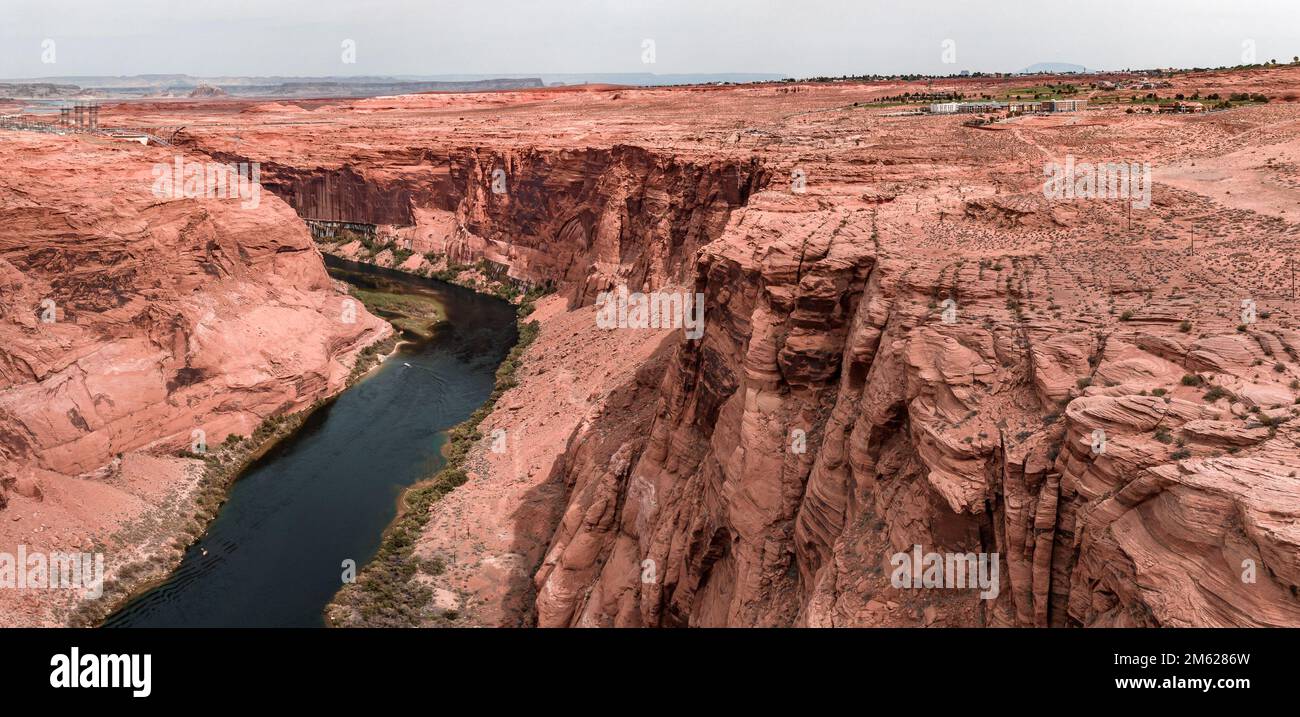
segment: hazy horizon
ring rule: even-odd
[[[111,5],[79,0],[22,1],[0,23],[0,77],[16,79],[155,74],[264,77],[487,75],[498,76],[621,73],[690,74],[762,73],[798,77],[867,74],[951,74],[959,72],[1014,72],[1039,62],[1078,64],[1093,70],[1231,66],[1248,62],[1248,47],[1258,62],[1285,61],[1300,53],[1300,15],[1284,0],[1258,0],[1222,7],[1205,0],[1154,0],[1137,7],[1115,0],[1101,0],[1072,8],[1009,0],[1005,3],[935,0],[924,5],[833,0],[717,0],[707,3],[678,0],[503,0],[490,4],[393,0],[289,0],[271,5],[250,0],[200,0],[176,7],[163,0],[125,0]]]

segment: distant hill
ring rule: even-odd
[[[469,92],[528,89],[559,85],[598,84],[640,86],[760,82],[785,79],[785,75],[766,73],[715,73],[659,74],[647,73],[579,73],[482,75],[474,74],[297,77],[293,76],[226,76],[200,77],[181,74],[157,74],[126,76],[71,76],[8,80],[0,78],[0,95],[20,97],[56,97],[78,95],[106,98],[205,97],[221,96],[218,92],[233,97],[346,97],[351,98],[426,92]]]
[[[201,84],[188,94],[190,98],[206,98],[227,96],[226,92],[220,88],[211,86],[206,84]]]
[[[1048,62],[1037,63],[1023,69],[1021,72],[1027,74],[1045,73],[1052,74],[1077,73],[1081,74],[1088,72],[1085,66],[1070,63]]]
[[[362,97],[430,92],[472,92],[542,88],[544,83],[537,77],[499,78],[464,81],[415,81],[409,82],[348,80],[330,81],[298,81],[281,83],[276,85],[247,85],[222,87],[233,95],[247,96],[336,97]]]
[[[586,83],[643,86],[659,86],[699,84],[767,82],[784,80],[788,75],[768,73],[695,73],[673,74],[639,73],[576,73],[572,74],[541,74],[542,79],[548,84],[582,84]]]
[[[0,97],[35,98],[62,97],[68,97],[76,95],[81,89],[76,85],[70,84],[61,84],[42,82],[30,82],[26,83],[0,83]]]
[[[195,77],[187,75],[155,75],[128,76],[85,76],[8,81],[0,80],[0,96],[32,98],[83,96],[103,98],[206,97],[345,97],[352,98],[425,92],[471,92],[544,87],[543,81],[537,76],[501,78],[483,77],[461,80],[423,79],[419,80],[381,76],[293,77]],[[67,84],[55,84],[56,79]]]

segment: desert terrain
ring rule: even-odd
[[[546,287],[530,316],[540,329],[467,460],[468,481],[429,507],[405,590],[423,625],[651,626],[1300,626],[1300,344],[1293,259],[1300,230],[1300,67],[1173,74],[1160,96],[1258,93],[1269,99],[1202,113],[1133,112],[1086,89],[1087,110],[969,124],[970,115],[907,114],[879,101],[907,92],[996,95],[1030,83],[1025,78],[653,88],[608,86],[310,101],[209,100],[104,104],[100,122],[165,136],[172,147],[0,131],[0,286],[0,544],[114,545],[127,552],[173,539],[166,530],[125,531],[165,505],[186,506],[200,461],[176,457],[197,426],[213,445],[342,390],[359,352],[390,332],[364,310],[352,324],[336,320],[341,291],[324,273],[320,252],[480,287]],[[150,167],[179,155],[197,161],[258,163],[265,192],[255,212],[218,200],[152,198]],[[920,545],[927,550],[999,554],[1002,563],[996,599],[968,590],[900,590],[890,584],[890,556]],[[600,328],[597,297],[622,285],[632,291],[700,293],[705,299],[705,332]],[[1123,199],[1048,199],[1043,190],[1046,165],[1068,161],[1149,165],[1149,207]],[[57,623],[64,613],[32,596],[2,613],[11,624]],[[384,604],[364,612],[346,604],[335,607],[336,625],[392,624]],[[53,296],[63,315],[42,324],[41,300]],[[1083,85],[1126,77],[1034,78]],[[366,232],[321,234],[344,223]]]

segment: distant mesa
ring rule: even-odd
[[[206,84],[200,84],[187,95],[191,98],[207,98],[228,96],[228,93],[223,89]]]
[[[0,82],[0,97],[18,97],[33,98],[66,97],[73,96],[81,92],[81,88],[76,85],[43,82],[15,83]]]
[[[1082,74],[1088,71],[1085,66],[1069,63],[1051,62],[1035,63],[1025,68],[1021,72],[1024,74],[1037,74],[1041,73],[1054,74],[1058,74],[1075,73]]]
[[[82,76],[25,80],[0,80],[0,96],[23,98],[51,98],[81,96],[120,99],[137,99],[167,97],[210,98],[226,97],[243,98],[310,98],[337,97],[356,98],[429,92],[473,92],[540,88],[545,86],[539,77],[479,77],[464,79],[414,79],[394,77],[331,77],[309,78],[277,77],[213,77],[197,78],[185,75],[139,75],[135,76]]]
[[[551,86],[594,85],[617,86],[657,86],[703,84],[731,84],[781,80],[785,75],[754,73],[655,74],[651,73],[565,73],[540,75],[500,75],[357,76],[291,77],[211,76],[202,78],[186,75],[76,76],[18,79],[0,78],[0,97],[31,98],[95,97],[113,99],[137,99],[175,97],[202,98],[360,98],[434,92],[458,93],[538,89]]]

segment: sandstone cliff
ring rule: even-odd
[[[141,556],[144,542],[159,551],[171,536],[139,533],[147,516],[193,514],[183,495],[193,490],[200,461],[173,457],[202,443],[215,447],[232,434],[250,435],[265,418],[300,410],[342,389],[359,351],[392,330],[357,304],[346,311],[347,295],[330,280],[305,228],[286,204],[267,192],[254,207],[239,198],[173,199],[154,195],[154,163],[171,167],[173,151],[42,135],[5,133],[0,145],[0,315],[0,550],[13,554],[18,544],[51,552],[104,548],[110,573]],[[49,594],[4,590],[3,623],[50,623],[62,602]]]
[[[1070,319],[1051,315],[1052,276],[1069,270],[1061,256],[1034,255],[1007,260],[998,270],[959,260],[924,265],[871,250],[864,222],[845,222],[852,210],[828,211],[815,230],[771,232],[763,195],[699,261],[695,286],[710,298],[709,331],[700,343],[682,341],[661,385],[658,413],[647,436],[624,437],[608,426],[585,426],[564,475],[571,499],[538,576],[537,617],[541,625],[856,625],[932,623],[978,625],[1293,625],[1300,621],[1297,587],[1297,443],[1292,421],[1298,333],[1266,320],[1238,332],[1185,302],[1123,321],[1099,309]],[[969,591],[900,591],[889,586],[890,556],[920,544],[928,550],[1000,554],[1003,561],[1000,596],[986,604]],[[956,296],[960,318],[945,324],[934,302]],[[1179,332],[1181,317],[1192,319],[1196,334]],[[795,449],[794,431],[806,432],[806,450]],[[1223,398],[1210,401],[1209,386],[1224,386]],[[658,579],[646,580],[647,559]]]
[[[745,203],[754,189],[767,181],[770,172],[754,159],[708,156],[699,161],[629,145],[575,149],[506,148],[452,145],[351,157],[339,166],[299,167],[272,160],[261,162],[264,186],[287,201],[304,219],[382,226],[388,242],[418,254],[433,253],[452,263],[493,262],[514,282],[563,286],[574,306],[590,304],[598,293],[619,284],[646,288],[663,286],[685,275],[696,251],[721,232],[732,209]],[[190,145],[226,162],[246,161],[249,157],[193,140]]]

